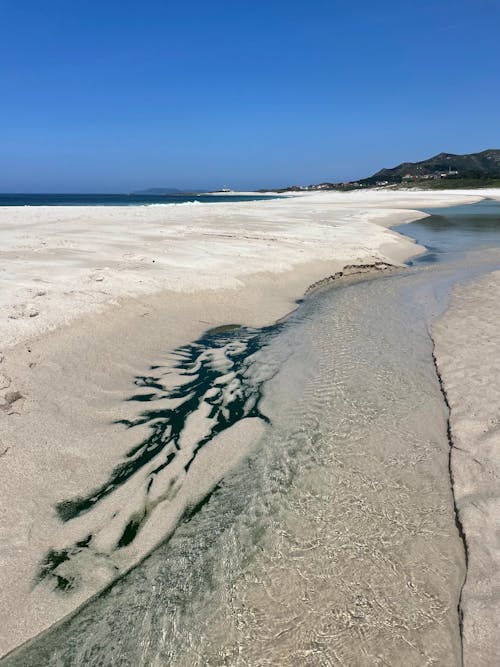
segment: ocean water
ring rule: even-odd
[[[152,422],[151,436],[130,454],[133,470],[117,464],[117,475],[105,486],[106,494],[142,470],[140,456],[163,456],[162,471],[175,464],[175,446],[190,411],[208,409],[207,437],[202,433],[199,447],[210,448],[210,435],[251,416],[267,423],[265,436],[244,462],[206,493],[204,501],[185,515],[172,537],[152,553],[149,558],[71,618],[5,659],[5,665],[128,665],[132,666],[279,665],[460,665],[461,653],[457,607],[464,570],[463,545],[456,529],[448,469],[447,413],[434,369],[429,325],[446,307],[454,285],[500,266],[500,205],[491,203],[438,211],[433,217],[397,229],[426,242],[433,249],[410,268],[374,279],[363,278],[323,288],[306,299],[283,323],[263,329],[232,328],[213,332],[174,351],[136,380],[137,423]],[[155,402],[165,387],[162,374],[172,361],[179,372],[187,374],[173,398],[188,397],[182,408],[164,415],[155,412]],[[90,498],[71,499],[58,509],[64,521],[102,500],[97,488]],[[142,525],[133,524],[123,539],[132,541]],[[69,560],[87,545],[68,545]],[[57,581],[57,566],[45,574]]]
[[[427,252],[413,260],[409,265],[422,266],[437,262],[450,261],[462,257],[465,252],[489,248],[498,247],[500,240],[499,234],[500,224],[500,203],[493,200],[486,200],[474,204],[426,210],[430,217],[406,224],[394,227],[395,231],[414,238],[417,242],[427,248]]]
[[[202,194],[162,195],[118,194],[20,194],[0,194],[0,206],[115,206],[173,204],[237,202],[248,201],[258,201],[279,198],[278,196],[262,195],[229,195],[225,194],[209,195]]]

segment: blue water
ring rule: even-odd
[[[492,200],[486,200],[474,204],[424,210],[431,216],[414,222],[393,227],[394,230],[415,240],[427,249],[425,253],[413,260],[408,264],[419,266],[458,259],[467,251],[477,250],[500,247],[500,202]]]
[[[267,195],[221,195],[187,194],[164,195],[158,194],[151,195],[137,194],[56,194],[17,193],[11,194],[6,194],[0,194],[0,206],[117,206],[188,203],[192,202],[209,203],[255,201],[275,199],[280,197]]]

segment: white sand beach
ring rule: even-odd
[[[0,529],[3,537],[0,555],[0,655],[5,654],[66,616],[133,566],[169,534],[186,508],[193,505],[234,466],[262,434],[262,422],[246,418],[226,437],[223,433],[211,443],[210,461],[199,458],[188,480],[180,468],[175,479],[167,476],[158,490],[141,537],[118,551],[113,549],[128,520],[135,499],[143,493],[140,483],[130,492],[112,494],[97,512],[62,523],[53,509],[60,502],[87,494],[105,482],[116,465],[138,441],[138,430],[127,431],[116,421],[132,418],[136,409],[127,399],[134,390],[133,380],[173,348],[197,339],[206,329],[230,323],[263,326],[287,314],[310,285],[348,266],[383,262],[397,266],[422,249],[387,227],[425,216],[420,209],[471,203],[487,197],[500,199],[500,190],[422,192],[385,190],[349,193],[319,193],[255,202],[115,207],[0,207],[0,482],[2,490]],[[470,451],[495,425],[494,401],[498,388],[493,381],[495,310],[489,300],[500,284],[495,273],[485,284],[457,297],[457,305],[435,329],[438,361],[449,395],[453,433],[468,442],[456,446]],[[47,553],[82,541],[91,533],[96,546],[91,560],[77,559],[79,588],[69,596],[38,580],[40,565]],[[463,477],[456,473],[465,531],[479,520],[468,490],[471,475],[484,474],[483,467],[467,463]],[[465,611],[476,605],[492,610],[493,602],[478,597],[484,594],[471,573],[464,591]],[[198,415],[190,424],[184,445],[188,454],[195,435],[204,431],[208,415]],[[487,355],[474,328],[477,303],[484,304],[484,328],[480,334],[490,346]],[[479,401],[485,386],[481,353],[492,379],[492,391],[483,407]],[[497,501],[481,491],[481,509],[491,514]],[[490,560],[481,563],[486,569],[494,562],[497,547],[494,535]],[[471,530],[472,565],[475,539],[482,539],[479,530]],[[493,647],[492,628],[485,630],[485,641]],[[463,358],[460,366],[451,366],[459,351]],[[487,467],[487,480],[496,477],[493,467]],[[471,391],[470,379],[478,383],[478,391]],[[478,347],[468,345],[473,332]],[[478,374],[468,375],[472,364]],[[472,484],[487,484],[484,477]]]
[[[348,263],[359,263],[384,257],[397,262],[415,251],[410,242],[380,228],[419,217],[415,210],[423,207],[444,206],[477,201],[485,196],[494,196],[495,191],[469,192],[398,192],[370,191],[350,193],[317,193],[277,200],[256,202],[115,207],[0,207],[1,256],[2,260],[0,305],[3,315],[0,321],[0,340],[3,349],[87,314],[102,310],[121,299],[166,291],[194,294],[197,290],[239,288],[252,276],[264,273],[281,274],[326,261],[335,270]],[[325,267],[309,267],[301,286],[290,286],[288,300],[296,298],[308,284],[326,275]]]

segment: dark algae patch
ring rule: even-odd
[[[262,386],[245,383],[245,376],[253,354],[258,351],[266,337],[272,334],[273,326],[263,330],[251,329],[242,329],[236,325],[228,325],[232,328],[211,331],[195,342],[178,348],[173,354],[178,360],[174,367],[184,376],[192,379],[171,391],[163,387],[160,375],[138,376],[135,380],[136,386],[150,388],[156,391],[146,394],[134,394],[127,400],[151,404],[163,398],[186,399],[175,409],[153,408],[143,411],[135,421],[124,420],[120,422],[128,429],[141,425],[150,425],[150,436],[128,452],[126,459],[119,464],[105,483],[86,496],[64,501],[57,505],[56,509],[61,520],[68,521],[84,513],[139,471],[162,451],[167,452],[164,462],[152,471],[152,476],[171,463],[180,449],[179,442],[188,418],[205,401],[211,405],[210,418],[216,420],[209,434],[198,442],[192,457],[185,466],[187,470],[199,450],[216,435],[244,417],[257,417],[267,419],[259,411]],[[242,395],[227,406],[220,395],[205,397],[206,393],[224,373],[226,369],[220,370],[207,352],[225,347],[233,365],[232,370],[242,382]],[[236,328],[240,329],[237,343],[245,343],[240,349],[238,345],[232,346],[231,332]]]
[[[257,329],[231,324],[210,330],[200,338],[169,353],[167,363],[151,366],[149,374],[135,377],[134,383],[139,390],[126,400],[137,404],[142,409],[136,419],[115,422],[127,429],[147,426],[148,436],[131,449],[114,469],[107,480],[88,494],[63,500],[55,508],[60,520],[65,523],[73,520],[89,512],[117,490],[139,475],[145,491],[145,498],[130,517],[115,545],[115,550],[127,547],[134,541],[152,511],[159,502],[175,495],[174,486],[179,483],[179,477],[174,475],[161,498],[150,498],[150,491],[158,474],[177,463],[177,458],[183,449],[183,439],[190,417],[202,412],[210,426],[191,447],[182,470],[187,475],[200,450],[216,436],[243,419],[253,417],[268,423],[268,418],[260,410],[263,385],[276,372],[272,364],[263,372],[255,372],[256,356],[283,327],[283,323]],[[76,583],[61,581],[60,566],[86,549],[93,548],[91,535],[85,542],[79,542],[63,550],[49,552],[41,566],[38,580],[54,578],[56,587],[63,591],[70,591]],[[180,380],[176,386],[170,386],[172,374]],[[175,401],[176,407],[168,407],[168,401]],[[196,510],[191,508],[188,513],[191,517]],[[100,558],[108,555],[95,551]]]

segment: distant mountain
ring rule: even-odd
[[[132,192],[131,194],[136,195],[179,195],[184,193],[186,191],[182,190],[173,188],[164,188],[158,187],[160,188],[150,188],[142,190]]]
[[[482,152],[460,155],[448,153],[440,153],[426,160],[418,162],[405,162],[393,168],[384,168],[367,178],[351,181],[337,183],[327,182],[309,185],[297,185],[279,189],[278,192],[295,191],[326,190],[339,190],[343,191],[378,186],[396,186],[401,183],[405,185],[411,184],[419,188],[441,189],[446,188],[500,186],[500,149],[489,149]]]
[[[478,153],[459,155],[448,153],[441,153],[426,160],[418,162],[405,162],[393,168],[384,168],[368,178],[362,179],[358,182],[369,186],[382,182],[393,183],[399,183],[405,180],[425,180],[450,176],[471,179],[500,178],[500,149],[489,149]]]

